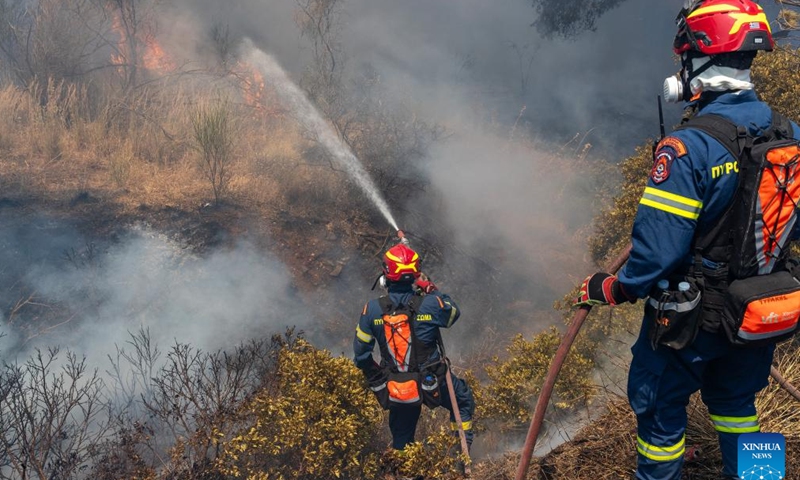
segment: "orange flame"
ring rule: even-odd
[[[148,70],[162,73],[174,71],[177,67],[165,52],[153,35],[143,33],[139,33],[136,37],[136,56],[139,60],[136,66],[142,67]],[[111,14],[112,18],[111,29],[118,36],[117,45],[117,53],[111,55],[111,63],[122,67],[131,63],[128,57],[131,54],[128,35],[126,33],[120,13],[117,9],[112,9]]]
[[[263,74],[256,68],[241,61],[236,64],[233,72],[234,76],[238,78],[241,88],[244,103],[252,108],[256,117],[269,116],[277,116],[285,113],[276,99],[276,93],[273,88],[267,86]]]
[[[175,64],[164,51],[157,41],[152,37],[144,39],[145,49],[142,59],[143,66],[148,70],[160,72],[171,72],[177,69]]]

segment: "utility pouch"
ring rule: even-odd
[[[400,406],[416,406],[422,404],[422,391],[420,383],[420,374],[417,372],[390,372],[387,384],[389,407]]]
[[[438,407],[441,403],[440,385],[439,380],[436,376],[431,373],[425,373],[421,378],[420,386],[422,392],[423,404],[432,409]]]
[[[423,404],[432,409],[441,405],[441,394],[440,387],[444,374],[440,374],[440,371],[444,371],[441,367],[445,366],[443,361],[422,369],[420,376],[420,385],[422,393]]]
[[[677,350],[682,349],[694,342],[702,322],[701,291],[701,280],[695,277],[680,277],[675,281],[671,282],[671,286],[664,289],[655,288],[645,306],[645,316],[652,321],[649,332],[650,345],[655,350],[661,345]]]
[[[800,318],[800,283],[788,270],[736,280],[730,283],[722,319],[722,327],[729,341],[734,345],[752,347],[778,342],[789,338],[797,331]]]

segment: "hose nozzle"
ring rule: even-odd
[[[406,245],[408,245],[409,242],[405,235],[405,233],[401,230],[397,230],[397,235],[400,240],[400,242]]]

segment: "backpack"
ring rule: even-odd
[[[732,167],[738,170],[738,184],[730,205],[710,231],[694,239],[694,273],[702,279],[704,321],[713,326],[719,325],[731,343],[742,346],[758,346],[787,339],[797,331],[800,318],[800,282],[795,278],[796,270],[788,259],[790,237],[798,219],[798,204],[800,200],[800,143],[793,138],[793,127],[785,117],[773,111],[771,127],[757,136],[750,135],[747,129],[717,115],[709,114],[690,119],[678,129],[693,128],[705,132],[725,147],[737,161]],[[703,257],[722,267],[712,269],[703,264]]]
[[[416,337],[413,322],[424,297],[415,295],[404,305],[395,305],[388,296],[379,297],[378,301],[383,311],[382,318],[385,341],[380,343],[381,356],[388,369],[388,377],[384,391],[379,392],[374,389],[383,408],[402,405],[413,406],[424,404],[432,409],[441,404],[439,381],[435,366],[426,363],[436,347],[424,346]]]

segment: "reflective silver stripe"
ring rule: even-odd
[[[447,301],[443,302],[450,307],[451,307],[451,313],[447,324],[447,328],[451,326],[454,320],[457,313],[457,308],[453,307],[451,303]]]
[[[737,333],[737,337],[746,340],[751,340],[766,339],[770,338],[794,331],[798,326],[795,324],[783,329],[766,333],[758,334],[746,332],[739,330]]]
[[[411,342],[409,342],[409,347],[407,351],[404,359],[398,359],[395,354],[392,348],[389,348],[389,353],[397,368],[398,372],[408,372],[409,370],[411,348]]]
[[[793,214],[791,218],[784,228],[782,233],[776,240],[777,245],[774,249],[774,256],[767,258],[764,252],[765,246],[765,240],[763,234],[764,225],[763,220],[763,213],[759,199],[757,209],[757,218],[755,224],[755,241],[756,255],[758,262],[760,275],[771,273],[785,245],[789,235],[793,231],[797,216]]]
[[[373,392],[377,392],[386,388],[387,387],[387,383],[385,382],[382,384],[374,387],[370,387],[370,388]]]
[[[399,372],[408,372],[409,370],[411,353],[413,348],[416,348],[412,344],[412,340],[410,337],[408,340],[408,347],[405,354],[405,357],[401,359],[397,358],[394,349],[391,345],[388,345],[388,350],[390,356],[394,362],[396,367]],[[393,331],[391,338],[387,338],[387,343],[391,344],[393,340],[394,335],[398,335],[402,338],[401,334]],[[410,324],[409,322],[409,328],[412,328]]]
[[[725,433],[744,433],[759,432],[759,422],[757,416],[739,417],[731,417],[711,415],[710,416],[716,430]]]
[[[690,311],[697,307],[700,302],[701,296],[699,293],[696,298],[690,302],[673,302],[661,303],[653,297],[649,298],[648,303],[656,309],[669,310],[675,311],[681,313]]]
[[[420,399],[419,395],[411,399],[405,400],[401,400],[390,396],[390,400],[394,403],[403,404],[417,403]]]

